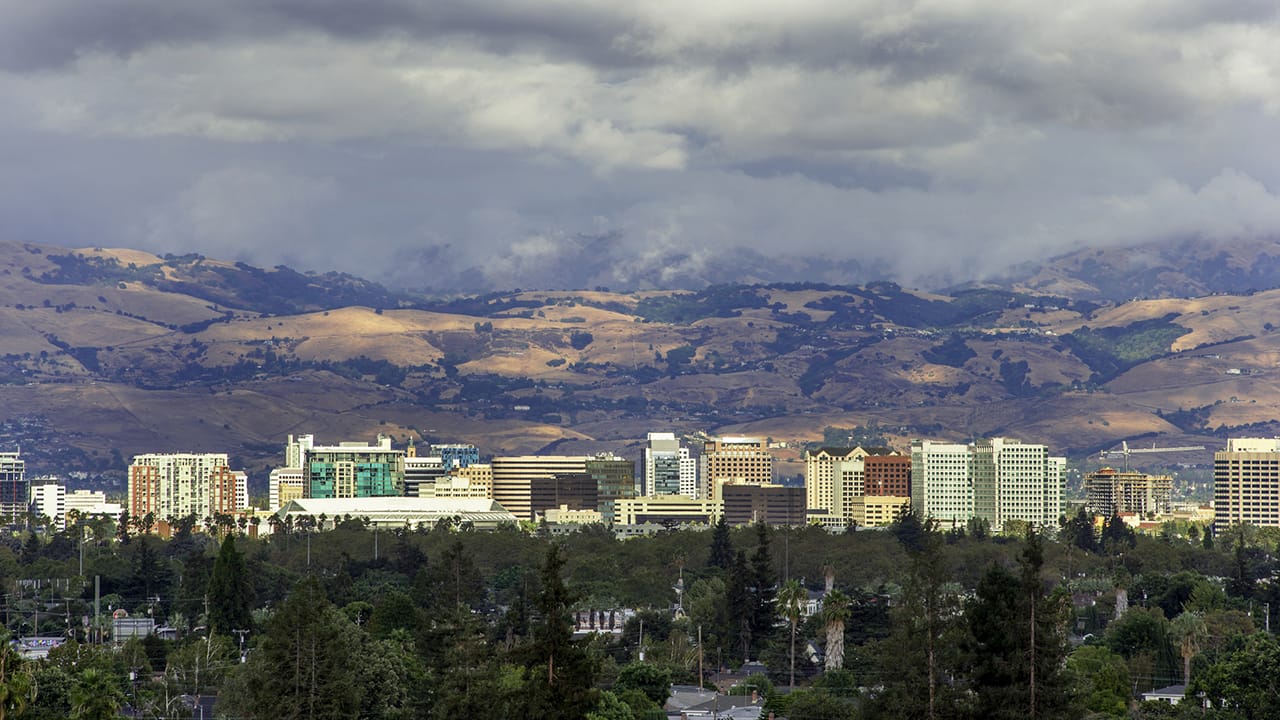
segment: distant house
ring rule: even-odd
[[[1183,684],[1177,684],[1142,693],[1142,699],[1145,701],[1160,701],[1175,705],[1184,699],[1187,685]]]

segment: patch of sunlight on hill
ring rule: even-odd
[[[96,247],[75,249],[73,252],[80,255],[90,257],[97,257],[116,260],[122,265],[127,266],[133,264],[139,267],[162,263],[163,259],[153,254],[143,251],[124,248],[109,248]]]

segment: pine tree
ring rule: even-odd
[[[727,570],[732,567],[734,559],[734,553],[730,537],[730,533],[726,518],[722,514],[713,528],[708,563],[709,567]]]
[[[740,551],[736,554],[734,563],[730,571],[725,593],[729,620],[732,626],[730,633],[726,639],[732,638],[734,629],[742,652],[743,662],[749,662],[753,631],[753,623],[755,603],[752,588],[755,583],[744,552]]]
[[[528,716],[548,720],[581,718],[597,704],[599,692],[595,687],[596,666],[586,649],[572,639],[571,607],[576,598],[565,586],[561,574],[564,565],[559,546],[551,543],[540,575],[541,587],[535,605],[538,615],[532,630],[532,642],[519,650],[518,654],[530,670],[527,686]]]
[[[310,720],[335,720],[356,717],[362,700],[361,688],[352,669],[361,662],[358,650],[360,633],[358,628],[330,603],[316,578],[309,575],[297,585],[274,616],[260,644],[237,673],[237,681],[220,696],[233,716],[261,718],[306,718]]]
[[[764,522],[756,525],[758,542],[757,547],[751,559],[751,574],[753,582],[752,598],[753,602],[751,629],[752,641],[758,648],[774,635],[774,604],[777,588],[777,576],[774,569],[770,551],[769,528]]]
[[[210,626],[215,633],[230,634],[233,629],[251,629],[254,590],[246,569],[243,555],[236,548],[234,536],[229,533],[224,539],[212,570],[208,585],[209,619]]]
[[[1015,720],[1039,720],[1069,717],[1072,711],[1064,663],[1068,648],[1064,634],[1067,607],[1064,596],[1047,594],[1040,574],[1043,564],[1043,549],[1038,535],[1029,530],[1017,575],[999,566],[993,566],[981,580],[966,613],[970,631],[968,645],[972,655],[972,684],[977,697],[979,717]]]

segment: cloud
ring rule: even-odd
[[[1193,236],[1275,236],[1280,153],[1274,144],[1280,112],[1277,8],[1262,0],[1030,4],[975,0],[613,3],[596,0],[434,2],[287,0],[174,3],[151,0],[0,2],[0,97],[0,184],[5,236],[69,245],[118,244],[354,272],[396,284],[454,290],[487,287],[679,286],[738,279],[861,280],[876,272],[910,283],[942,283],[996,275],[1006,267],[1084,245],[1132,244]]]

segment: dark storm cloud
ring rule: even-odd
[[[0,2],[0,236],[75,246],[112,244],[322,270],[342,269],[400,285],[452,290],[485,287],[693,286],[736,279],[854,281],[882,273],[910,283],[938,284],[997,275],[1007,267],[1082,246],[1140,243],[1170,238],[1280,235],[1280,189],[1278,17],[1274,4],[1258,0],[1046,3],[811,0],[620,3],[598,0],[436,2],[297,0]]]

